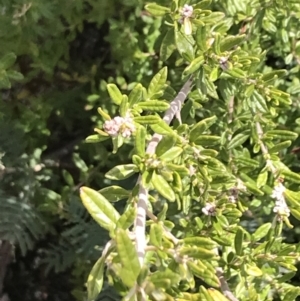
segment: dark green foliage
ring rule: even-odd
[[[84,185],[99,189],[112,185],[119,185],[130,190],[134,186],[136,178],[130,178],[118,183],[104,177],[116,165],[131,164],[132,143],[124,144],[118,154],[112,154],[113,146],[110,140],[97,144],[86,144],[84,138],[93,134],[93,128],[102,128],[103,122],[97,111],[98,106],[112,117],[118,115],[118,108],[111,101],[107,91],[107,83],[116,84],[122,93],[128,94],[138,82],[148,87],[150,80],[163,66],[168,65],[168,80],[173,86],[165,89],[162,100],[170,102],[183,82],[181,76],[191,74],[202,65],[204,57],[194,59],[191,47],[176,50],[175,43],[185,46],[180,39],[180,34],[174,35],[173,29],[162,24],[162,19],[151,16],[145,9],[146,0],[106,0],[40,1],[3,0],[0,5],[0,193],[0,239],[12,242],[17,249],[15,267],[23,269],[23,261],[33,262],[32,256],[41,260],[37,269],[41,274],[56,278],[54,272],[62,272],[62,282],[71,280],[73,297],[83,301],[87,276],[109,238],[108,233],[99,227],[88,215],[79,200],[79,188]],[[235,0],[228,1],[193,1],[189,4],[208,3],[204,9],[223,13],[213,15],[211,28],[219,34],[220,45],[214,45],[214,52],[231,50],[238,45],[245,51],[249,51],[253,58],[245,57],[240,61],[246,68],[220,77],[219,61],[209,60],[209,68],[199,70],[196,86],[202,94],[192,92],[182,111],[182,122],[192,125],[215,114],[218,121],[195,131],[194,144],[205,146],[208,157],[220,150],[216,158],[226,165],[220,175],[220,168],[214,160],[210,160],[209,171],[213,173],[212,191],[221,199],[231,192],[235,180],[226,173],[226,167],[236,166],[237,171],[235,175],[247,180],[249,192],[239,204],[248,208],[256,218],[244,214],[240,225],[252,233],[262,224],[270,221],[272,198],[265,200],[260,194],[272,191],[273,178],[264,173],[264,159],[254,146],[253,124],[243,108],[237,108],[233,122],[227,114],[230,97],[235,94],[237,101],[245,99],[244,106],[255,103],[255,110],[260,111],[268,121],[264,124],[264,132],[275,128],[300,133],[299,91],[300,87],[299,4],[295,1],[254,1]],[[168,217],[175,225],[174,232],[195,234],[201,227],[198,217],[201,210],[199,203],[186,199],[179,211],[177,201],[169,204]],[[270,101],[265,99],[264,89],[255,92],[251,84],[245,92],[244,74],[250,74],[258,71],[267,83],[291,95],[291,106],[285,94],[272,99],[282,114],[269,116]],[[299,146],[300,137],[280,148],[280,144],[292,138],[272,135],[265,140],[270,150],[279,151],[276,156],[295,173],[300,171],[299,159],[293,149]],[[126,291],[118,279],[107,279],[98,300],[117,300],[117,294],[107,283],[113,284],[121,293]],[[298,242],[299,222],[293,218],[294,230],[283,229],[288,243]],[[211,32],[202,30],[198,29],[196,43],[201,50],[207,49],[200,37],[210,37]],[[35,273],[29,263],[21,274],[26,278]],[[290,180],[287,188],[297,192],[299,184]],[[179,171],[172,185],[177,183],[179,191],[187,187],[186,183],[178,184]],[[124,211],[125,201],[113,204],[120,213]],[[160,199],[154,207],[155,214],[161,212],[163,203]],[[240,235],[235,237],[237,252],[241,252]],[[229,220],[236,218],[228,208],[224,214]],[[169,7],[171,1],[161,0],[156,4]],[[172,193],[168,193],[170,180],[164,197],[174,200]],[[237,42],[229,37],[241,33]],[[219,183],[225,181],[229,183],[219,190]],[[297,274],[292,280],[296,285],[300,282]],[[228,145],[224,141],[230,136],[234,137]],[[178,1],[180,7],[189,1]],[[10,282],[7,291],[15,289]],[[227,130],[222,130],[227,123],[231,123]],[[232,150],[232,157],[228,156],[227,150]],[[143,146],[137,145],[141,155]],[[178,122],[174,121],[173,126],[177,128]],[[291,180],[296,176],[289,173]],[[187,195],[195,192],[186,190]],[[193,220],[188,225],[186,219]],[[25,296],[25,301],[33,297]]]

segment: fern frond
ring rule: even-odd
[[[88,217],[85,209],[78,198],[73,198],[70,202],[67,208],[68,219],[68,223],[66,224],[66,228],[60,235],[59,241],[56,245],[52,245],[46,252],[45,258],[42,260],[46,265],[46,273],[53,269],[56,272],[61,272],[71,267],[79,257],[83,260],[88,260],[88,261],[96,259],[100,256],[102,248],[109,238],[107,233],[101,227]]]
[[[14,197],[7,196],[0,192],[0,240],[6,240],[15,245],[17,244],[20,248],[22,255],[25,255],[27,251],[33,248],[35,241],[42,237],[48,231],[48,227],[34,207],[31,206]]]

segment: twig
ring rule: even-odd
[[[268,158],[269,156],[269,154],[267,146],[263,143],[262,138],[263,140],[263,134],[264,134],[261,126],[259,122],[257,120],[256,124],[256,128],[259,139],[259,141],[261,148],[263,154],[266,160],[268,166],[273,174],[276,175],[277,171],[275,166],[273,165],[272,161]]]
[[[164,225],[163,228],[167,237],[175,244],[173,245],[177,245],[179,241]],[[153,213],[148,210],[147,211],[147,216],[152,220],[156,222],[157,222],[158,219],[157,218]]]
[[[226,280],[224,277],[222,268],[218,268],[220,267],[216,268],[217,275],[219,279],[221,287],[221,290],[225,297],[226,296],[229,300],[234,301],[239,301],[233,294],[230,289]]]
[[[148,195],[148,190],[143,185],[140,176],[138,180],[139,190],[139,197],[137,205],[137,216],[135,222],[136,249],[140,265],[143,266],[144,262],[146,242],[146,232],[145,234],[146,226],[146,218]],[[163,119],[169,125],[175,115],[180,109],[186,98],[191,88],[192,84],[192,78],[190,78],[184,85],[173,101],[170,104],[170,108],[166,112]],[[162,138],[162,135],[155,133],[146,150],[147,154],[154,154],[157,146],[159,142]]]

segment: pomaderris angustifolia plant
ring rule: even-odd
[[[111,138],[114,154],[123,144],[132,145],[131,164],[117,165],[105,175],[109,180],[116,181],[136,175],[138,181],[131,191],[115,185],[97,191],[83,186],[80,193],[83,203],[95,221],[109,232],[111,239],[104,248],[101,256],[94,266],[87,281],[88,300],[96,300],[105,279],[116,288],[124,300],[207,300],[253,301],[274,300],[295,300],[300,293],[300,288],[288,283],[295,274],[299,255],[299,245],[284,242],[284,231],[293,227],[290,217],[300,218],[300,195],[298,187],[300,175],[289,169],[282,154],[299,135],[286,125],[286,118],[293,105],[292,96],[280,89],[281,78],[287,75],[287,70],[273,70],[265,65],[264,39],[256,37],[266,26],[262,20],[268,21],[269,2],[252,0],[236,10],[237,17],[221,11],[211,11],[211,0],[185,2],[174,0],[169,8],[153,3],[146,5],[146,10],[155,17],[162,17],[162,35],[159,58],[166,66],[171,54],[176,61],[172,68],[162,67],[146,88],[138,82],[127,96],[115,84],[108,84],[107,88],[112,102],[119,107],[119,114],[113,117],[103,109],[98,109],[104,124],[95,130],[96,134],[88,137],[87,142],[100,142]],[[300,11],[299,5],[284,1],[275,1],[279,16],[290,11]],[[111,202],[127,199],[127,204],[123,213],[117,212]],[[176,95],[175,89],[181,81],[183,86]]]

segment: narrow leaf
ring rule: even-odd
[[[232,139],[228,144],[228,149],[232,149],[237,147],[241,145],[247,140],[249,139],[249,134],[243,133],[239,133],[241,134],[238,134],[232,138]]]
[[[103,197],[100,193],[90,188],[86,187],[81,187],[80,192],[80,196],[83,203],[86,208],[95,221],[101,226],[107,230],[110,230],[114,229],[119,218],[119,214],[107,199]]]
[[[139,102],[137,105],[137,107],[143,109],[141,110],[154,111],[159,111],[157,112],[166,111],[168,108],[169,110],[170,105],[167,102],[158,100],[151,100],[147,101]]]
[[[171,12],[169,11],[171,10],[167,7],[161,6],[155,3],[150,3],[146,5],[145,8],[148,12],[154,16],[158,17],[163,16],[167,13]]]
[[[170,201],[175,201],[175,194],[168,182],[164,179],[164,177],[160,175],[155,172],[154,171],[152,177],[151,181],[155,189],[165,198]]]
[[[123,99],[123,96],[120,91],[118,87],[114,84],[108,84],[107,87],[108,92],[110,96],[110,97],[115,104],[120,105]]]
[[[135,146],[136,154],[141,157],[143,158],[145,155],[145,150],[146,144],[145,146],[146,140],[146,131],[145,127],[141,126],[138,126],[136,130],[135,139]]]
[[[88,301],[93,301],[97,299],[97,297],[101,291],[103,286],[103,275],[105,262],[103,257],[100,257],[95,264],[92,269],[88,277],[87,283]]]
[[[117,186],[110,186],[99,190],[100,195],[101,194],[107,199],[111,202],[116,202],[120,200],[126,199],[130,196],[130,192],[121,187]]]
[[[123,271],[121,279],[125,285],[129,287],[133,287],[136,281],[141,269],[135,248],[132,242],[128,236],[126,231],[122,229],[118,229],[116,232],[116,241],[118,253],[123,269]]]
[[[164,86],[166,82],[168,70],[167,71],[167,67],[164,67],[153,77],[149,85],[148,90],[148,98],[151,99],[161,96],[164,90]]]
[[[129,108],[131,108],[132,107],[142,99],[143,91],[143,87],[139,82],[132,90],[129,95],[128,99],[129,103]]]
[[[239,227],[236,233],[234,243],[236,254],[239,256],[243,254],[243,246],[242,248],[243,242],[244,233],[243,230],[240,228]]]
[[[122,180],[127,178],[138,172],[138,168],[133,164],[128,164],[124,165],[120,165],[116,166],[106,173],[105,175],[108,179],[115,180]]]
[[[156,124],[161,121],[161,118],[159,116],[153,115],[150,115],[146,116],[134,117],[134,122],[136,122],[142,124]]]

